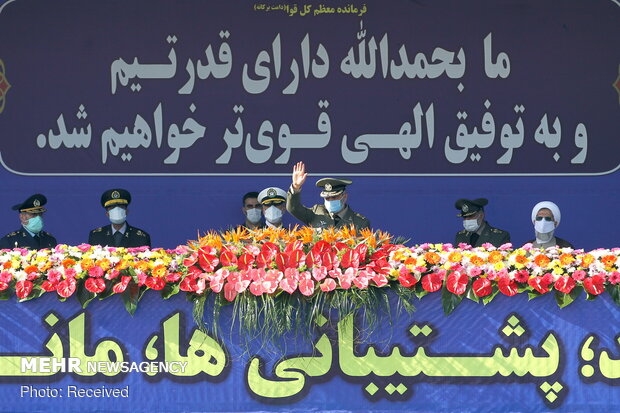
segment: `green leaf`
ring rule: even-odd
[[[161,292],[161,295],[163,299],[168,299],[173,296],[180,292],[179,284],[167,284]]]
[[[137,308],[137,305],[140,299],[142,294],[138,285],[132,281],[130,281],[125,291],[121,295],[125,308],[128,313],[133,316]]]
[[[78,286],[76,296],[81,305],[83,309],[87,307],[87,306],[96,296],[96,294],[91,292],[86,289],[84,283],[80,283]]]
[[[589,293],[586,290],[586,300],[591,301],[593,301],[597,299],[598,297],[598,295],[594,295]]]
[[[497,285],[493,285],[493,288],[492,293],[484,297],[482,297],[482,303],[485,305],[492,301],[499,292],[499,287],[498,289]]]
[[[454,294],[447,290],[445,283],[442,289],[442,304],[445,314],[448,315],[452,313],[455,309],[461,302],[464,296],[465,295],[458,295]]]
[[[102,300],[109,297],[114,294],[113,289],[113,284],[115,283],[109,282],[108,282],[105,290],[97,295],[100,301],[101,300]]]
[[[9,300],[12,296],[12,295],[9,289],[7,289],[0,292],[0,300]]]
[[[473,283],[470,283],[468,286],[465,294],[468,299],[477,303],[481,302],[480,301],[480,297],[479,297],[474,293],[473,288]]]
[[[555,291],[555,295],[556,301],[559,307],[562,308],[572,303],[579,295],[583,291],[583,287],[575,287],[569,294],[565,294],[557,290]]]
[[[609,294],[616,305],[620,306],[620,284],[612,285],[611,284],[606,286],[606,289]]]
[[[544,295],[535,290],[528,292],[529,301],[530,300],[543,296],[541,295]]]

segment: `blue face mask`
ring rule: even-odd
[[[342,210],[343,207],[342,200],[338,199],[340,200],[324,200],[324,204],[329,213],[337,213]]]
[[[27,223],[27,224],[24,225],[24,228],[31,232],[35,234],[37,234],[42,230],[43,226],[43,221],[41,217],[42,216],[36,216],[34,217],[29,219]]]

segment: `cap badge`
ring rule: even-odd
[[[40,205],[40,201],[37,199],[36,198],[33,202],[33,206],[35,207],[39,207]]]
[[[332,185],[330,183],[326,183],[324,187],[326,191],[332,191]]]
[[[276,190],[274,188],[270,188],[267,192],[267,196],[269,197],[273,197],[276,196]]]
[[[111,195],[111,196],[113,199],[117,199],[120,198],[120,193],[117,191],[113,191]]]
[[[463,214],[464,213],[467,213],[469,210],[468,204],[464,204],[461,209],[462,209]]]

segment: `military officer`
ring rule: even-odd
[[[242,201],[243,205],[241,210],[244,215],[245,219],[244,223],[241,225],[244,227],[252,230],[259,229],[263,227],[261,220],[262,216],[262,208],[261,204],[258,200],[259,192],[248,192],[243,196]]]
[[[127,208],[131,201],[131,196],[129,192],[123,189],[111,189],[102,193],[101,200],[101,204],[105,209],[111,225],[104,226],[90,231],[88,244],[95,245],[122,247],[129,247],[151,246],[151,242],[149,234],[142,230],[131,226],[126,222]]]
[[[463,218],[463,222],[464,230],[460,231],[456,234],[456,244],[465,243],[474,247],[478,247],[485,243],[489,243],[497,247],[510,242],[510,234],[506,231],[501,230],[493,227],[485,221],[484,206],[488,204],[488,199],[480,198],[474,200],[462,199],[456,200],[455,207],[462,212],[456,215]]]
[[[18,230],[8,234],[0,239],[0,249],[25,248],[35,249],[52,248],[57,245],[56,239],[50,234],[42,230],[44,224],[42,216],[46,210],[43,206],[46,204],[47,200],[45,196],[41,194],[34,194],[22,203],[12,207],[13,210],[19,211],[19,217],[22,227]]]
[[[265,221],[267,227],[275,227],[277,228],[282,227],[282,221],[284,213],[286,210],[285,204],[286,200],[286,192],[280,188],[276,187],[268,187],[261,191],[258,196],[258,202],[262,205],[262,209]]]
[[[316,182],[316,186],[322,189],[320,196],[324,199],[324,203],[315,205],[311,209],[303,206],[300,199],[302,187],[307,177],[304,162],[299,162],[293,167],[292,184],[287,194],[287,210],[294,216],[306,225],[318,228],[324,228],[333,227],[338,228],[352,226],[358,229],[370,228],[370,222],[366,217],[353,211],[347,203],[348,197],[346,190],[347,185],[353,184],[351,180],[346,179],[324,178],[320,179]]]

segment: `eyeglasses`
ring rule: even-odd
[[[542,221],[544,219],[545,221],[552,222],[553,220],[553,218],[548,216],[542,217],[544,216],[536,216],[536,221]]]

